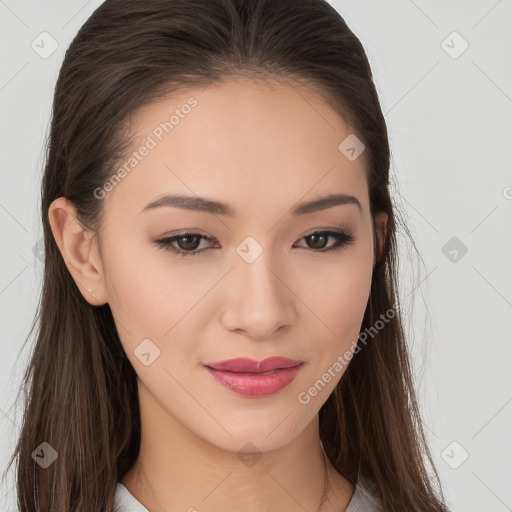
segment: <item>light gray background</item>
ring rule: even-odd
[[[450,508],[459,512],[512,512],[512,380],[511,376],[512,288],[512,174],[510,145],[512,140],[512,2],[508,0],[455,1],[397,0],[337,0],[332,2],[364,45],[370,61],[388,125],[393,157],[394,200],[408,215],[408,223],[424,263],[418,264],[405,239],[401,238],[402,267],[401,288],[410,316],[408,330],[426,429]],[[31,324],[40,291],[42,266],[33,248],[41,237],[39,217],[41,174],[54,85],[66,49],[74,35],[101,1],[70,1],[0,0],[1,69],[0,73],[1,143],[0,228],[1,232],[0,309],[2,328],[0,339],[0,466],[3,470],[14,446],[20,421],[13,411],[14,399],[28,354],[19,352]],[[45,30],[58,42],[58,49],[45,59],[31,47],[32,42],[51,50],[49,36],[39,36]],[[14,495],[11,484],[0,489],[0,509],[7,511]]]

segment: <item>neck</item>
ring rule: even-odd
[[[220,448],[197,436],[174,419],[148,397],[141,401],[141,442],[139,456],[135,464],[122,478],[121,482],[139,502],[152,512],[162,512],[172,510],[220,512],[232,508],[235,502],[237,510],[245,512],[259,512],[263,510],[311,511],[324,512],[345,510],[354,492],[354,486],[335,470],[325,455],[319,437],[318,415],[298,436],[285,446],[261,454],[255,447],[250,454],[249,446],[244,449],[249,453],[236,453]],[[144,393],[143,387],[139,386],[139,394]]]

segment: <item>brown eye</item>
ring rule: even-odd
[[[318,252],[325,252],[338,249],[353,242],[354,238],[351,234],[343,232],[325,231],[318,231],[304,237],[303,239],[308,241],[308,247],[317,251]],[[326,248],[327,243],[329,238],[333,238],[336,242],[331,246]]]
[[[193,251],[197,249],[200,243],[201,237],[194,235],[186,235],[176,239],[177,245],[178,243],[179,248],[185,251]]]
[[[205,249],[198,251],[197,249],[202,240],[211,240],[213,239],[197,233],[184,233],[154,241],[156,244],[166,250],[179,256],[195,256],[205,251]],[[177,249],[173,244],[178,245]]]

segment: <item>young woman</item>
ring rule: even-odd
[[[390,153],[385,123],[364,48],[336,11],[324,0],[106,0],[83,26],[68,49],[57,81],[42,193],[42,218],[45,240],[45,268],[37,340],[24,382],[24,420],[16,450],[18,503],[21,512],[235,510],[440,512],[447,510],[423,430],[414,391],[396,288],[396,219],[388,186]]]

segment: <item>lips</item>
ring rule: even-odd
[[[261,361],[241,358],[211,363],[204,365],[209,374],[221,385],[239,395],[247,397],[262,397],[274,394],[292,382],[302,366],[302,361],[279,357],[271,357]]]
[[[257,361],[245,358],[241,358],[228,360],[205,364],[205,366],[218,370],[229,371],[239,373],[263,373],[278,369],[290,368],[299,365],[302,361],[279,357],[270,357],[261,361]]]

